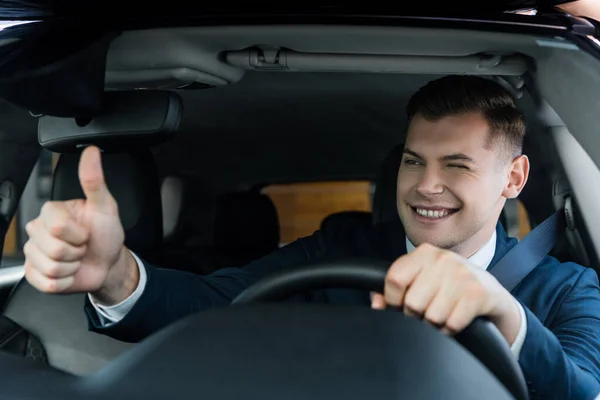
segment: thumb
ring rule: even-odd
[[[82,153],[79,164],[79,178],[81,186],[86,197],[86,204],[91,204],[101,209],[109,207],[114,200],[106,185],[102,168],[100,151],[98,147],[94,146],[88,146]]]

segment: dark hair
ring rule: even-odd
[[[484,115],[490,127],[490,138],[489,145],[504,144],[507,155],[511,160],[521,154],[526,127],[523,114],[517,109],[513,96],[497,82],[483,77],[463,75],[451,75],[429,82],[418,90],[410,99],[406,108],[409,123],[415,115],[419,115],[429,121],[435,121],[446,116],[467,113],[480,113]]]

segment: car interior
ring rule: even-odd
[[[523,32],[464,29],[424,28],[409,26],[244,25],[224,26],[171,27],[123,31],[107,45],[105,88],[106,92],[170,92],[181,100],[181,119],[170,129],[137,136],[124,128],[109,135],[93,134],[73,118],[34,115],[24,108],[4,101],[0,107],[4,127],[0,129],[0,181],[12,181],[13,197],[18,204],[42,150],[57,154],[57,161],[52,172],[51,201],[83,197],[76,170],[82,145],[95,144],[103,148],[102,161],[107,184],[117,201],[126,236],[125,244],[143,259],[160,267],[206,275],[226,267],[241,267],[285,245],[281,235],[281,215],[264,188],[274,185],[313,182],[369,181],[373,186],[370,210],[347,209],[324,216],[315,230],[340,221],[368,225],[396,219],[396,180],[407,122],[404,110],[408,98],[426,82],[448,74],[476,74],[497,81],[513,93],[529,124],[524,149],[532,164],[529,181],[519,199],[525,209],[532,229],[557,210],[563,210],[567,221],[552,255],[564,261],[575,261],[600,272],[600,213],[596,212],[600,192],[600,132],[597,110],[600,93],[600,63],[597,55],[559,29],[527,27]],[[79,377],[97,372],[137,345],[89,332],[83,309],[84,294],[50,295],[37,291],[23,277],[23,266],[0,267],[0,306],[5,324],[12,324],[11,336],[0,342],[0,349]],[[53,126],[69,128],[47,141],[44,132],[57,132]],[[501,222],[509,224],[506,212]]]

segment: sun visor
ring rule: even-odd
[[[121,151],[126,148],[144,145],[152,146],[170,139],[178,129],[183,112],[183,102],[180,96],[174,92],[164,91],[134,91],[122,92],[118,91],[104,93],[102,111],[92,118],[66,118],[50,116],[39,117],[38,130],[38,141],[44,147],[52,151],[61,153],[80,151],[81,148],[91,144],[97,145],[104,150],[114,150]]]
[[[92,28],[80,26],[75,27],[65,21],[62,25],[50,22],[42,21],[25,23],[0,29],[0,97],[17,106],[29,111],[33,114],[66,117],[88,117],[97,114],[101,108],[101,98],[104,90],[106,59],[109,43],[118,34]]]

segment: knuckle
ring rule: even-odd
[[[437,248],[433,245],[429,243],[425,242],[426,243],[423,243],[417,247],[416,251],[427,253],[430,252],[437,250]]]
[[[485,295],[485,288],[477,282],[473,282],[469,284],[468,284],[465,292],[465,296],[472,300],[477,300],[483,298]]]
[[[40,215],[45,215],[51,213],[52,213],[55,208],[55,202],[53,201],[48,201],[44,202],[40,210]]]
[[[52,259],[56,260],[60,260],[65,257],[66,253],[66,249],[63,243],[53,244],[48,250],[48,252],[47,256]]]
[[[413,311],[418,312],[422,312],[424,307],[423,307],[421,303],[422,303],[419,295],[413,291],[409,291],[406,295],[404,301],[405,306],[406,306]]]
[[[433,313],[431,314],[426,315],[426,319],[435,325],[441,325],[445,322],[443,317],[442,316],[438,314]]]
[[[41,290],[48,293],[55,293],[57,290],[58,284],[57,286],[57,281],[54,279],[46,279],[41,286]]]
[[[27,260],[26,259],[24,263],[24,267],[25,277],[26,277],[28,281],[30,281],[29,279],[32,273],[32,269],[33,267],[31,263]]]
[[[63,235],[66,231],[67,227],[67,225],[66,221],[56,221],[49,227],[50,233],[54,236],[59,236]]]
[[[23,246],[23,252],[26,257],[30,256],[32,251],[32,247],[33,245],[30,239],[28,240],[27,240]]]
[[[119,211],[119,207],[117,201],[112,197],[111,196],[111,201],[108,202],[109,211],[115,215],[118,215]]]
[[[25,226],[25,231],[31,236],[37,223],[37,219],[33,219],[28,222],[27,223]]]
[[[445,322],[443,317],[438,313],[436,313],[428,311],[425,315],[424,318],[432,324],[437,325],[441,325]]]
[[[472,280],[473,278],[472,271],[468,268],[462,265],[458,264],[454,266],[452,274],[454,278],[458,281],[465,281]]]
[[[450,264],[454,264],[456,260],[456,256],[453,252],[449,251],[439,251],[436,256],[436,260],[441,264],[447,265]]]
[[[61,272],[61,264],[58,262],[49,262],[45,269],[45,275],[51,278],[57,278]]]
[[[411,288],[405,293],[404,302],[407,306],[412,306],[418,303],[420,297],[418,292],[413,289],[415,288]]]
[[[467,324],[467,317],[461,313],[455,313],[449,317],[445,323],[445,325],[449,330],[453,332],[457,332],[462,331]]]
[[[407,277],[403,274],[395,273],[391,272],[393,273],[388,274],[386,278],[387,282],[392,286],[394,286],[400,288],[404,288],[408,286],[410,282],[409,282]]]
[[[452,332],[457,332],[462,331],[464,327],[462,322],[460,320],[454,319],[449,319],[446,323],[446,327]]]
[[[35,277],[35,275],[33,271],[33,267],[31,264],[25,263],[25,275],[24,275],[26,280],[30,285],[39,290],[43,290],[42,289],[39,285]]]

